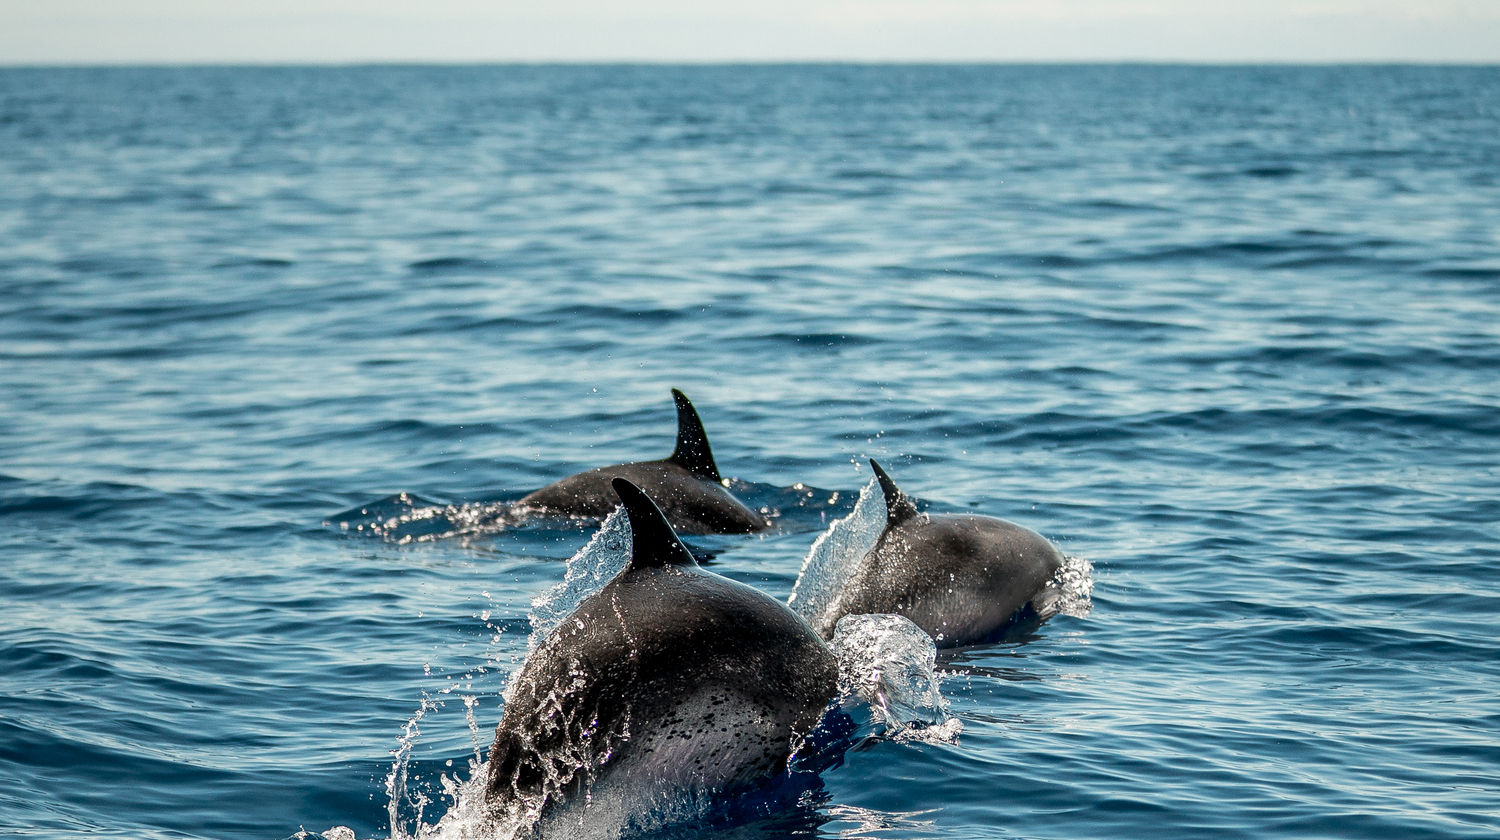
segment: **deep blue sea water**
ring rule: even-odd
[[[723,473],[779,523],[768,535],[691,539],[717,571],[786,597],[814,538],[852,506],[874,456],[932,510],[988,512],[1035,528],[1093,566],[1092,612],[1054,618],[1027,638],[944,656],[944,692],[965,729],[955,744],[879,741],[848,755],[803,802],[758,823],[700,835],[904,838],[1491,838],[1500,827],[1500,67],[852,66],[3,69],[0,79],[0,833],[25,836],[274,840],[345,825],[362,839],[405,836],[449,807],[440,785],[489,746],[505,679],[526,650],[527,614],[593,529],[549,526],[372,532],[361,512],[506,501],[575,470],[670,452],[674,385],[697,402]]]

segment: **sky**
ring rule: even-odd
[[[1500,63],[1500,0],[926,0],[667,0],[514,2],[502,0],[0,0],[0,64],[463,62],[532,61],[1072,61],[1337,62],[1364,61]]]

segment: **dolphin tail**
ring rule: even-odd
[[[667,460],[684,468],[697,478],[718,483],[722,480],[712,455],[702,422],[690,401],[681,391],[674,388],[672,392],[677,409],[678,429],[676,447]]]
[[[611,482],[624,507],[632,530],[632,556],[628,568],[635,569],[669,565],[694,567],[698,565],[692,554],[683,544],[656,504],[639,488],[628,480],[616,477]]]
[[[919,514],[914,504],[899,488],[887,473],[874,459],[870,459],[870,464],[878,480],[886,501],[887,513],[887,527],[893,526]]]

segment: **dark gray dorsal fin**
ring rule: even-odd
[[[713,458],[702,422],[690,401],[682,392],[674,388],[672,392],[677,410],[678,428],[676,446],[668,460],[686,469],[696,478],[721,483],[721,477]]]
[[[887,526],[893,526],[919,514],[914,504],[897,486],[891,478],[874,459],[870,459],[870,463],[879,483],[886,500],[887,516]]]
[[[698,566],[690,551],[683,544],[654,501],[639,488],[628,480],[616,477],[611,484],[623,503],[632,531],[632,556],[628,567],[633,569],[668,565],[681,566]]]

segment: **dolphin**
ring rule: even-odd
[[[962,514],[922,514],[873,458],[870,463],[885,497],[888,519],[874,546],[865,554],[841,589],[812,624],[824,638],[832,638],[838,619],[846,615],[892,613],[907,617],[933,637],[939,648],[983,643],[1001,638],[1009,627],[1025,619],[1045,617],[1052,610],[1043,594],[1065,559],[1059,550],[1042,535],[1014,523],[987,516]]]
[[[533,492],[519,500],[518,505],[544,513],[571,516],[606,517],[616,506],[616,496],[611,490],[611,479],[622,476],[643,489],[653,498],[675,529],[684,534],[747,533],[768,529],[769,521],[740,502],[726,489],[712,455],[701,420],[688,398],[680,391],[673,388],[678,424],[676,447],[670,456],[661,460],[621,464],[593,469],[570,476]]]
[[[791,761],[837,694],[837,662],[831,650],[803,620],[775,598],[701,568],[651,499],[631,482],[618,477],[610,483],[623,504],[632,529],[630,564],[569,616],[531,652],[513,682],[489,753],[484,802],[493,819],[570,813],[583,803],[616,795],[637,802],[663,789],[713,795],[770,786],[788,774]]]

